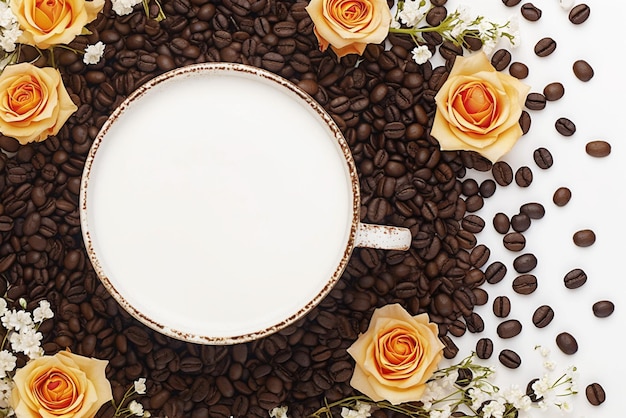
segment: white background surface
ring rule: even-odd
[[[522,188],[513,183],[507,187],[500,187],[478,213],[486,222],[485,230],[477,235],[479,243],[485,243],[491,250],[490,263],[499,259],[507,265],[508,272],[502,283],[484,285],[490,296],[489,302],[476,310],[485,320],[485,332],[478,334],[467,334],[454,340],[460,350],[454,362],[473,351],[478,338],[489,336],[494,342],[494,355],[487,363],[497,367],[497,380],[503,388],[516,383],[524,390],[528,381],[543,374],[542,357],[533,348],[539,344],[551,350],[551,359],[557,363],[557,371],[574,364],[578,369],[579,394],[571,398],[574,408],[569,417],[608,417],[621,415],[626,367],[622,352],[626,305],[623,243],[626,229],[623,219],[626,210],[624,166],[626,162],[622,125],[626,108],[623,103],[626,91],[623,81],[622,53],[625,45],[622,20],[626,15],[626,3],[587,0],[591,10],[591,17],[582,25],[573,25],[557,0],[535,1],[544,13],[538,22],[530,22],[521,17],[519,5],[511,8],[504,6],[500,0],[475,0],[463,2],[450,0],[446,6],[450,12],[459,4],[467,5],[473,13],[484,15],[492,20],[505,21],[511,16],[519,16],[521,44],[512,51],[514,61],[524,62],[530,69],[528,78],[523,81],[530,85],[532,92],[541,92],[548,83],[560,80],[565,88],[565,96],[558,101],[549,102],[543,111],[529,111],[532,118],[532,128],[503,159],[515,170],[525,164],[533,170],[534,179],[530,187]],[[518,212],[521,204],[534,201],[544,204],[547,213],[543,219],[534,221],[526,233],[527,246],[521,253],[512,253],[502,246],[502,236],[493,229],[492,220],[495,213],[503,212],[510,216]],[[512,267],[512,260],[523,252],[532,252],[538,257],[538,267],[530,273],[537,275],[539,286],[534,294],[523,296],[512,292],[511,283],[517,274]],[[498,295],[508,295],[513,303],[509,319],[516,318],[524,324],[521,334],[509,340],[500,339],[496,333],[496,325],[504,320],[493,316],[492,301]],[[555,318],[547,328],[537,329],[531,320],[534,309],[548,303],[555,311]],[[571,356],[562,354],[555,343],[555,336],[562,331],[570,332],[578,341],[579,351]],[[599,159],[585,154],[585,143],[597,139],[607,140],[612,146],[611,156]],[[504,348],[512,349],[521,355],[523,363],[519,369],[511,371],[499,364],[496,356]],[[566,289],[563,283],[563,276],[573,268],[582,268],[588,275],[587,283],[579,289]],[[586,385],[599,382],[606,391],[606,402],[598,407],[589,405],[584,394]],[[587,227],[595,231],[597,239],[593,247],[577,248],[572,241],[573,232]],[[578,59],[585,59],[595,69],[595,77],[583,83],[574,76],[571,65]],[[542,146],[550,150],[555,164],[548,170],[539,170],[532,158],[533,150]],[[595,318],[590,307],[600,299],[610,299],[617,305],[614,314],[604,319]],[[536,42],[547,35],[557,41],[557,48],[551,56],[540,58],[532,52]],[[555,131],[554,123],[559,117],[567,117],[576,124],[577,130],[572,137],[563,137]],[[554,191],[562,185],[572,190],[572,200],[564,207],[558,207],[551,202]],[[468,176],[480,180],[490,178],[490,174],[470,172]],[[556,417],[560,412],[537,412],[531,416]],[[509,46],[505,41],[499,47]]]

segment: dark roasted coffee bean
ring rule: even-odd
[[[495,180],[498,184],[502,186],[506,186],[510,184],[513,180],[513,171],[510,165],[503,161],[499,161],[494,163],[492,167],[492,174]]]
[[[549,37],[544,37],[537,42],[534,48],[535,54],[540,57],[545,57],[553,53],[557,46],[557,44],[555,40]]]
[[[595,140],[587,143],[585,147],[586,153],[591,156],[600,158],[605,157],[609,155],[611,151],[611,146],[608,142],[601,140]]]
[[[537,396],[535,391],[533,388],[534,384],[539,381],[539,378],[535,378],[531,380],[530,380],[526,388],[526,395],[530,398],[531,402],[538,402],[544,399],[542,398],[544,397],[539,397]]]
[[[574,289],[578,288],[582,286],[586,283],[587,279],[587,275],[581,268],[576,268],[569,271],[564,277],[564,283],[566,288],[570,289]]]
[[[594,75],[594,71],[590,64],[586,61],[581,59],[574,62],[573,67],[573,71],[576,77],[580,80],[586,82],[590,80]]]
[[[519,213],[511,216],[511,226],[515,232],[524,232],[530,227],[531,221],[530,217],[525,213]]]
[[[434,26],[438,25],[445,19],[447,15],[447,11],[445,7],[441,6],[435,6],[429,10],[426,16],[426,20],[429,25]]]
[[[532,321],[534,325],[538,328],[544,328],[553,320],[554,316],[554,311],[550,306],[546,305],[540,305],[534,312],[532,317]]]
[[[527,273],[533,270],[537,265],[537,259],[535,255],[531,253],[526,253],[520,255],[513,260],[513,265],[515,270],[519,273]]]
[[[533,180],[533,174],[531,169],[527,166],[521,166],[515,173],[515,180],[516,184],[520,187],[529,187]]]
[[[493,225],[496,231],[501,234],[505,234],[509,231],[511,224],[509,219],[507,215],[501,212],[499,212],[494,215],[493,221]]]
[[[570,11],[568,17],[570,22],[577,25],[585,22],[589,18],[591,9],[587,4],[582,3],[573,7]]]
[[[500,261],[495,261],[486,268],[485,273],[485,278],[487,282],[491,284],[495,284],[501,281],[505,277],[507,270],[506,266]]]
[[[536,92],[532,92],[527,95],[525,102],[525,105],[528,109],[533,110],[541,110],[545,108],[546,104],[546,97],[541,93]]]
[[[523,234],[516,232],[511,232],[506,234],[503,238],[503,244],[506,249],[516,252],[524,249],[526,244],[526,240]]]
[[[492,309],[495,316],[500,318],[504,318],[508,316],[511,310],[511,306],[510,299],[506,296],[497,296],[493,302]]]
[[[461,222],[461,227],[466,230],[473,233],[478,233],[482,231],[485,225],[485,222],[479,215],[469,214],[463,218]]]
[[[529,216],[529,218],[537,220],[543,218],[545,214],[545,209],[543,205],[537,202],[529,202],[531,203],[526,203],[520,206],[520,212]]]
[[[512,319],[504,321],[497,326],[497,333],[500,338],[507,339],[512,338],[520,334],[522,330],[522,326],[521,322],[515,319]]]
[[[558,133],[564,136],[572,136],[576,131],[576,127],[574,123],[570,119],[563,117],[557,119],[555,123],[555,127]]]
[[[529,70],[526,64],[519,62],[514,62],[510,64],[509,69],[509,74],[514,77],[518,79],[524,79],[528,77],[529,71]]]
[[[508,50],[504,49],[500,49],[495,51],[491,58],[491,63],[497,71],[501,71],[505,69],[510,64],[511,60],[511,54]]]
[[[493,341],[489,338],[485,337],[479,339],[476,344],[476,354],[478,358],[483,359],[489,359],[493,353]]]
[[[479,333],[484,331],[484,321],[480,315],[476,312],[472,312],[469,316],[465,317],[465,321],[467,326],[467,330],[472,333]]]
[[[542,13],[541,9],[540,9],[531,3],[524,3],[521,7],[521,13],[524,18],[529,21],[534,21],[532,22],[539,20],[541,17]]]
[[[572,355],[578,351],[578,345],[577,341],[570,333],[566,332],[562,332],[557,335],[556,339],[556,343],[560,350],[564,353],[568,355]]]
[[[531,274],[523,274],[518,276],[514,279],[512,283],[512,287],[515,292],[519,294],[526,295],[533,293],[538,287],[537,277]]]
[[[573,240],[576,246],[583,247],[588,247],[594,244],[596,239],[596,236],[593,230],[589,229],[581,229],[583,230],[576,231],[573,236]]]
[[[603,403],[606,399],[606,395],[604,390],[602,386],[598,383],[595,382],[588,385],[585,389],[585,394],[588,401],[591,405],[597,406]]]
[[[594,315],[599,318],[604,318],[609,316],[613,313],[615,308],[614,303],[608,300],[601,300],[593,304],[592,309]]]
[[[553,82],[546,85],[543,90],[543,94],[546,100],[550,101],[554,101],[558,100],[563,97],[565,92],[563,84],[559,82]]]
[[[553,157],[549,150],[543,147],[541,147],[536,149],[533,153],[533,158],[537,166],[542,169],[546,169],[550,168],[553,164]]]
[[[508,7],[513,7],[517,5],[522,1],[520,0],[502,0],[503,4]]]
[[[520,366],[522,361],[520,357],[516,352],[509,349],[503,349],[499,354],[498,358],[501,364],[508,368],[512,369],[516,369]]]
[[[532,120],[530,114],[525,110],[523,110],[520,117],[519,122],[520,128],[522,129],[522,133],[525,135],[530,129]]]
[[[554,204],[560,207],[564,206],[570,201],[571,197],[571,191],[569,188],[565,187],[560,187],[554,192],[553,196],[553,200]]]
[[[490,179],[486,179],[480,184],[479,191],[481,195],[485,198],[488,198],[494,195],[496,190],[496,182]]]

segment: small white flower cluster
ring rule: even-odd
[[[482,44],[483,51],[487,54],[491,53],[501,38],[506,38],[512,47],[516,47],[519,43],[519,31],[517,18],[513,17],[503,24],[488,20],[483,16],[473,16],[467,7],[461,6],[451,13],[437,26],[420,25],[433,6],[424,0],[400,0],[398,4],[397,10],[391,24],[390,33],[410,35],[416,46],[411,52],[416,63],[423,64],[433,56],[431,51],[427,46],[422,34],[429,32],[435,32],[440,34],[442,38],[460,46],[468,47],[468,38],[478,39]]]
[[[372,409],[371,405],[363,402],[357,401],[355,405],[352,408],[342,407],[341,414],[341,418],[367,418],[371,416],[371,409]]]
[[[570,412],[573,406],[567,401],[566,396],[578,393],[577,379],[578,375],[576,367],[572,366],[568,367],[557,379],[554,375],[555,363],[550,358],[550,349],[539,345],[534,348],[545,358],[543,364],[546,371],[541,378],[537,379],[531,386],[540,409],[545,411],[552,407],[554,407],[564,412]]]
[[[15,50],[18,37],[22,34],[19,24],[16,17],[12,11],[8,3],[4,1],[0,1],[0,49],[9,54]]]
[[[272,418],[289,418],[287,414],[288,408],[287,406],[278,406],[280,407],[276,407],[269,411],[269,416]]]
[[[138,4],[142,3],[142,0],[112,0],[112,10],[117,14],[121,16],[129,14],[133,11],[134,6]]]
[[[97,64],[100,60],[104,54],[105,46],[102,41],[99,41],[95,44],[86,46],[83,57],[83,62],[88,65],[91,64]]]
[[[9,309],[7,302],[4,298],[0,298],[0,322],[4,329],[3,334],[5,334],[0,350],[0,410],[5,410],[10,407],[8,402],[10,398],[12,386],[11,374],[15,370],[17,359],[16,353],[22,353],[30,358],[37,358],[43,355],[41,344],[43,336],[38,330],[41,323],[47,319],[53,318],[54,314],[50,308],[50,303],[45,300],[40,301],[38,307],[33,310],[32,314],[26,310],[26,302],[23,298],[18,301],[22,309]],[[8,343],[8,347],[4,346]]]
[[[114,417],[125,417],[136,416],[146,418],[151,417],[151,413],[149,411],[145,411],[143,405],[135,400],[131,400],[125,408],[124,405],[134,394],[143,395],[146,393],[146,378],[140,378],[133,382],[133,386],[129,387],[116,409]]]

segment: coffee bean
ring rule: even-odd
[[[557,119],[555,123],[555,128],[561,135],[566,136],[572,136],[576,131],[576,127],[574,123],[570,119],[563,117]]]
[[[533,158],[537,166],[542,169],[546,169],[550,168],[553,164],[553,157],[549,150],[543,147],[538,147],[533,153]]]
[[[532,293],[537,289],[538,286],[537,277],[531,274],[523,274],[518,276],[513,280],[512,285],[513,290],[517,293],[523,295],[528,295]]]
[[[492,309],[495,316],[501,318],[507,317],[510,313],[511,307],[510,299],[506,296],[498,296],[494,299]]]
[[[522,330],[522,326],[521,322],[515,319],[512,319],[504,321],[497,326],[497,333],[500,338],[507,339],[512,338],[520,334]]]
[[[533,110],[541,110],[545,108],[546,104],[546,97],[541,93],[536,92],[532,92],[527,95],[525,102],[525,105],[528,109]]]
[[[523,110],[520,116],[519,123],[520,127],[522,130],[522,134],[524,135],[529,132],[531,126],[531,122],[532,122],[530,114],[525,110]]]
[[[582,269],[576,268],[569,271],[564,277],[564,283],[566,288],[570,289],[574,289],[578,288],[582,286],[586,283],[587,279],[587,275]]]
[[[515,173],[515,180],[516,184],[520,187],[526,187],[530,186],[533,180],[533,174],[531,169],[527,166],[521,166]]]
[[[497,71],[502,71],[508,66],[511,61],[511,54],[508,50],[504,49],[499,49],[495,51],[491,58],[491,63]]]
[[[508,368],[513,369],[518,368],[521,364],[521,359],[519,355],[515,351],[508,349],[503,349],[499,354],[498,358],[501,364]]]
[[[488,198],[494,195],[496,190],[496,182],[490,179],[486,179],[480,184],[479,189],[480,194],[485,198]]]
[[[578,344],[576,340],[570,333],[566,332],[562,332],[557,335],[556,339],[556,343],[559,348],[564,354],[571,355],[578,351]]]
[[[560,187],[554,192],[553,196],[553,200],[554,204],[560,207],[564,206],[568,203],[571,198],[571,191],[569,188],[565,187]]]
[[[529,71],[528,67],[526,64],[519,62],[514,62],[510,64],[509,69],[509,74],[514,77],[518,79],[524,79],[528,77]]]
[[[517,5],[522,1],[520,0],[502,0],[505,6],[509,7],[513,7]]]
[[[447,11],[445,7],[439,6],[435,6],[428,11],[426,18],[427,23],[431,26],[437,26],[445,19],[447,15]]]
[[[546,100],[550,101],[554,101],[558,100],[563,97],[564,93],[564,87],[562,83],[558,82],[553,82],[546,85],[543,90],[543,94]]]
[[[495,261],[486,268],[485,273],[485,278],[487,282],[491,284],[495,284],[501,281],[505,277],[507,270],[506,266],[500,261]]]
[[[492,174],[495,180],[498,184],[502,186],[506,186],[510,184],[513,180],[513,171],[510,165],[503,161],[499,161],[494,163],[492,167]]]
[[[589,18],[590,12],[590,7],[586,4],[582,3],[573,7],[570,11],[568,17],[570,22],[577,25],[585,22]]]
[[[593,304],[592,309],[594,315],[599,318],[604,318],[609,316],[613,313],[615,308],[614,303],[608,300],[601,300]]]
[[[520,206],[520,213],[523,213],[527,215],[532,219],[540,219],[544,217],[545,213],[545,209],[543,205],[539,203],[535,202],[530,202]]]
[[[537,259],[535,255],[531,253],[526,253],[521,255],[520,255],[514,259],[513,264],[515,270],[519,273],[527,273],[531,271],[536,267],[537,263]]]
[[[449,333],[455,336],[456,337],[460,337],[464,335],[466,331],[466,327],[465,323],[459,320],[455,320],[450,323],[447,328]]]
[[[586,82],[590,80],[594,75],[594,71],[591,65],[587,61],[580,59],[582,60],[576,60],[573,65],[573,71],[576,77],[580,80]]]
[[[515,232],[523,232],[527,230],[530,226],[531,222],[531,218],[525,213],[519,213],[511,216],[511,226]]]
[[[506,234],[503,238],[503,244],[506,249],[516,252],[524,249],[526,244],[526,240],[523,234],[516,232],[511,232]]]
[[[501,234],[505,234],[509,232],[510,226],[511,226],[510,221],[507,215],[501,212],[499,212],[494,215],[493,221],[493,225],[496,231]]]
[[[596,236],[593,230],[589,229],[581,229],[583,230],[576,231],[573,236],[573,240],[576,246],[583,247],[588,247],[594,244],[596,239]]]
[[[476,354],[478,358],[483,359],[489,359],[493,352],[493,343],[491,339],[486,337],[483,337],[478,340],[476,344]]]
[[[557,46],[557,44],[555,40],[549,37],[544,37],[538,41],[535,45],[534,50],[535,54],[540,57],[545,57],[553,53]]]
[[[472,233],[478,233],[482,231],[485,225],[485,222],[479,215],[469,214],[463,218],[461,222],[461,227],[466,230]]]
[[[585,390],[586,397],[589,403],[595,406],[602,404],[606,399],[606,395],[604,390],[602,386],[598,383],[594,383],[588,384]]]
[[[469,316],[465,317],[466,324],[467,326],[467,330],[472,333],[479,333],[484,331],[484,322],[481,316],[477,312],[472,312]]]
[[[534,312],[532,317],[532,321],[534,325],[538,328],[544,328],[553,320],[554,316],[554,311],[550,306],[546,305],[540,305]]]
[[[534,384],[539,381],[539,378],[533,378],[535,379],[530,380],[526,388],[526,395],[530,398],[531,402],[539,402],[539,401],[543,400],[543,397],[538,397],[533,388]]]
[[[521,7],[521,12],[522,16],[527,20],[535,22],[541,18],[542,12],[541,10],[531,3],[524,3]]]
[[[601,140],[595,140],[587,143],[585,147],[586,153],[591,156],[600,158],[605,157],[609,155],[611,151],[611,146],[608,142]]]

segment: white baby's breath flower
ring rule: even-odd
[[[398,14],[399,20],[405,25],[411,27],[415,26],[423,19],[425,15],[425,11],[421,8],[422,4],[419,0],[408,0],[404,2],[402,9]]]
[[[540,354],[540,355],[544,357],[548,357],[550,355],[551,351],[549,348],[541,345],[537,345],[536,347],[535,345],[535,350],[537,350]]]
[[[553,371],[556,367],[556,363],[553,361],[547,360],[543,362],[543,366],[546,370],[551,371]]]
[[[0,298],[0,316],[2,316],[8,311],[7,307],[7,303],[5,299],[4,298]]]
[[[29,327],[21,328],[19,332],[11,333],[9,341],[14,352],[22,352],[31,358],[41,357],[43,351],[40,345],[43,338],[42,334]]]
[[[496,44],[496,41],[493,39],[489,39],[485,41],[484,40],[482,49],[484,53],[488,55],[492,53],[495,48]]]
[[[128,408],[129,412],[136,416],[138,416],[143,417],[144,413],[143,405],[138,402],[134,400],[133,400],[129,403]]]
[[[12,372],[16,366],[16,362],[17,358],[13,354],[6,350],[2,350],[0,353],[0,378],[5,378],[8,372]]]
[[[447,407],[442,408],[444,409],[433,409],[430,411],[429,418],[448,418],[451,416],[451,412],[449,408]]]
[[[2,323],[4,327],[8,330],[12,330],[19,331],[23,328],[33,326],[33,321],[30,313],[22,310],[16,311],[17,310],[6,311],[2,319]]]
[[[137,394],[145,394],[146,392],[146,383],[145,385],[146,379],[144,378],[138,378],[134,383],[134,389]]]
[[[133,11],[133,7],[138,4],[142,2],[142,0],[112,0],[112,8],[115,13],[121,16],[129,14]]]
[[[287,412],[289,407],[285,406],[279,406],[281,407],[276,407],[269,411],[269,416],[272,418],[288,418]]]
[[[416,47],[411,51],[413,60],[418,64],[423,64],[429,60],[432,56],[432,54],[428,47],[426,45],[422,45]]]
[[[505,406],[502,402],[494,400],[490,400],[483,408],[483,418],[502,418],[505,410]]]
[[[50,307],[51,306],[49,302],[45,300],[39,301],[39,306],[33,310],[33,321],[36,323],[40,323],[47,319],[50,319],[54,317],[54,314]]]
[[[83,62],[88,65],[91,64],[97,64],[100,60],[104,54],[105,46],[102,41],[98,41],[97,43],[92,45],[88,45],[85,49],[85,53],[83,57]]]

